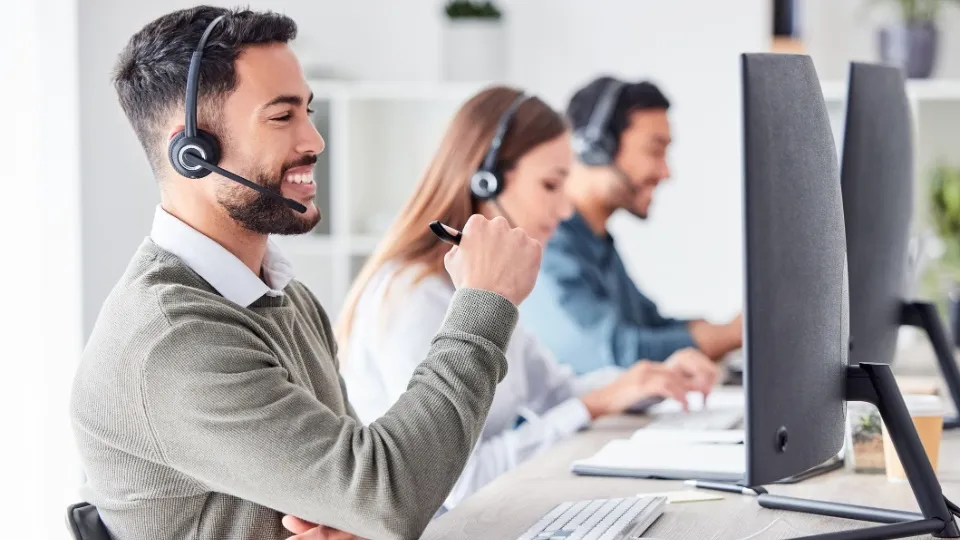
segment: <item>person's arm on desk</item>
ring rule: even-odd
[[[502,219],[482,223],[472,218],[464,229],[464,241],[446,259],[447,267],[458,287],[442,329],[437,333],[427,359],[416,369],[409,389],[383,417],[365,427],[352,416],[339,414],[302,387],[293,384],[262,339],[241,325],[227,321],[194,319],[172,326],[152,349],[139,385],[147,418],[162,460],[196,482],[199,489],[230,494],[308,521],[371,539],[399,539],[418,538],[459,476],[480,434],[497,384],[506,372],[504,350],[517,320],[516,305],[528,294],[534,283],[542,247],[518,230],[509,230]],[[321,356],[335,351],[316,351],[322,362],[333,362]]]
[[[717,380],[718,370],[712,362],[696,349],[688,348],[673,354],[664,363],[644,361],[639,361],[611,384],[584,395],[582,399],[593,419],[601,416],[621,413],[632,405],[648,397],[659,397],[673,399],[681,403],[683,407],[687,408],[686,392],[698,391],[707,396]]]
[[[507,472],[545,448],[587,426],[591,421],[604,416],[618,414],[647,397],[673,398],[686,406],[686,392],[699,391],[708,395],[717,378],[718,369],[710,360],[694,349],[686,349],[674,354],[665,363],[642,361],[626,370],[612,370],[597,380],[614,378],[612,382],[595,388],[591,385],[582,385],[581,377],[573,376],[568,367],[559,364],[533,340],[523,346],[523,367],[531,379],[528,398],[538,417],[481,442],[471,456],[463,474],[444,503],[455,505],[497,477]],[[502,387],[498,392],[508,392],[510,387]]]
[[[715,324],[702,320],[690,321],[687,326],[698,349],[715,361],[720,359],[726,354],[742,346],[742,314],[740,314],[726,324]]]

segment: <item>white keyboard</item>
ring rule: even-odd
[[[606,540],[639,538],[662,514],[667,501],[666,497],[629,497],[627,498],[586,500],[561,503],[546,514],[516,540]]]
[[[652,420],[647,424],[646,429],[668,428],[673,429],[706,430],[721,430],[734,429],[740,426],[744,418],[744,413],[743,409],[725,408],[719,409],[706,409],[688,412],[669,412],[652,415]]]

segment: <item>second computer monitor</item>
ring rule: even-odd
[[[800,55],[758,53],[742,55],[744,157],[745,322],[744,331],[747,461],[746,485],[767,484],[805,471],[836,455],[843,444],[846,407],[845,392],[848,337],[846,246],[837,154],[821,86],[810,57]]]
[[[902,71],[896,67],[852,62],[850,69],[841,174],[841,182],[846,230],[850,286],[850,322],[851,340],[850,363],[891,363],[894,357],[903,304],[909,233],[914,198],[913,177],[914,161],[911,114]]]

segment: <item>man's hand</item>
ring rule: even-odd
[[[444,260],[445,266],[457,288],[475,288],[498,293],[515,305],[519,305],[532,291],[539,271],[542,255],[542,245],[525,234],[524,230],[517,228],[511,229],[505,219],[499,216],[489,220],[478,213],[469,218],[463,229],[461,242],[447,253]]]
[[[726,324],[715,324],[702,320],[691,321],[687,326],[696,345],[706,356],[715,361],[719,360],[726,354],[742,346],[742,314],[740,314]]]
[[[658,362],[638,361],[609,385],[585,394],[581,398],[592,418],[596,418],[600,416],[620,413],[641,400],[653,397],[672,398],[681,403],[686,411],[688,406],[686,396],[687,392],[693,391],[697,388],[693,380],[686,376],[682,370]]]
[[[291,515],[286,515],[282,520],[284,527],[295,535],[287,540],[362,540],[355,536],[355,535],[338,530],[308,522]]]
[[[694,389],[703,393],[705,400],[718,379],[719,371],[715,364],[701,352],[692,348],[686,348],[676,352],[665,361],[666,366],[676,370],[687,379]]]

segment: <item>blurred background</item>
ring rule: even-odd
[[[960,183],[960,2],[947,0],[499,0],[479,7],[437,0],[259,0],[245,5],[287,13],[300,25],[295,47],[315,93],[316,123],[328,145],[315,170],[322,224],[307,237],[281,239],[300,276],[335,317],[351,280],[419,178],[454,110],[467,98],[493,81],[521,86],[562,110],[577,87],[602,74],[654,81],[671,101],[670,117],[675,141],[668,155],[674,176],[658,190],[648,221],[617,215],[612,230],[629,271],[665,313],[721,320],[742,308],[740,53],[764,51],[809,54],[816,64],[840,147],[849,61],[894,62],[907,71],[917,137],[916,259],[936,263],[917,266],[911,286],[939,299],[952,287],[959,233],[929,209],[942,193],[930,189],[932,179]],[[115,98],[109,77],[118,53],[135,30],[163,13],[197,4],[183,0],[17,0],[0,43],[4,72],[3,96],[14,125],[4,133],[4,185],[21,187],[27,195],[8,198],[2,226],[13,241],[2,264],[14,289],[12,302],[36,306],[37,287],[46,296],[32,317],[10,310],[11,358],[38,358],[43,363],[18,362],[24,373],[8,378],[9,418],[19,440],[41,439],[46,483],[31,482],[54,515],[75,499],[79,475],[72,463],[72,437],[64,416],[73,368],[102,303],[149,229],[159,196],[146,159]],[[40,392],[43,420],[31,423],[13,411]],[[66,538],[62,521],[44,520],[39,537]],[[43,277],[29,277],[24,271],[43,266]]]

